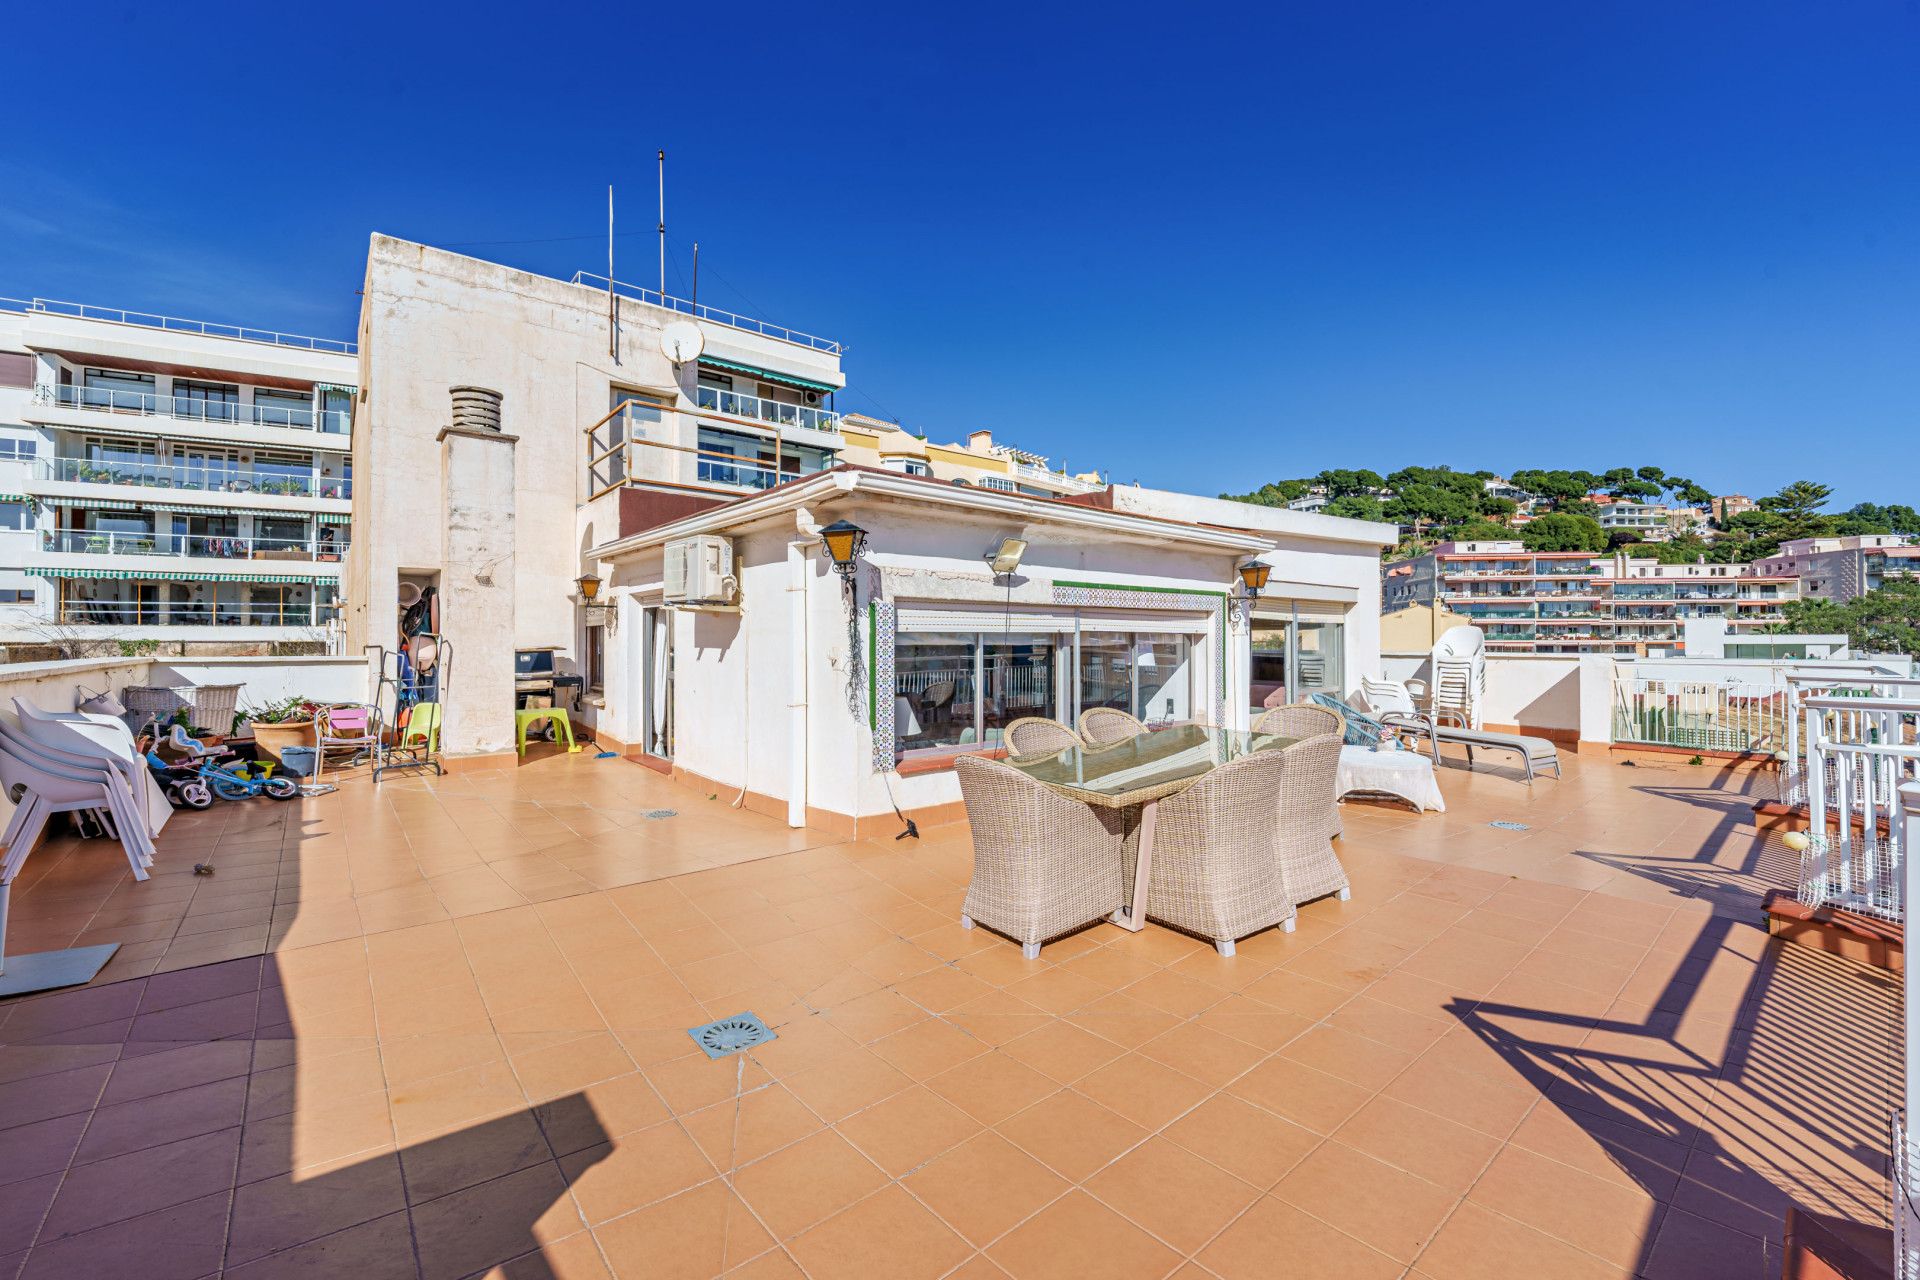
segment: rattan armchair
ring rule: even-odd
[[[1003,737],[1009,752],[1013,755],[1023,757],[1052,754],[1066,748],[1081,745],[1081,740],[1069,727],[1051,719],[1039,717],[1026,717],[1015,720],[1004,728]]]
[[[1125,905],[1121,852],[1124,830],[1124,812],[1068,800],[1014,767],[978,756],[962,756],[954,762],[974,844],[974,873],[965,898],[961,923],[966,929],[980,923],[1019,942],[1026,958],[1037,958],[1042,943],[1114,913]]]
[[[1146,725],[1128,713],[1114,708],[1096,707],[1082,712],[1079,722],[1079,734],[1087,743],[1100,744],[1121,741],[1147,732]]]
[[[1338,828],[1336,793],[1342,736],[1328,733],[1302,741],[1278,753],[1286,765],[1280,775],[1277,823],[1277,851],[1279,867],[1290,902],[1296,905],[1335,893],[1343,900],[1351,897],[1348,877],[1332,847],[1330,828]]]
[[[1303,739],[1330,734],[1344,734],[1345,725],[1339,714],[1327,708],[1308,702],[1301,702],[1273,708],[1264,712],[1253,724],[1253,732]]]
[[[1263,750],[1213,769],[1191,787],[1158,803],[1153,858],[1147,897],[1148,917],[1210,939],[1222,956],[1233,956],[1237,940],[1277,924],[1290,933],[1294,927],[1295,907],[1288,894],[1279,852],[1281,829],[1275,819],[1277,794],[1285,795],[1289,753]]]

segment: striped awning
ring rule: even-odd
[[[766,381],[829,394],[838,389],[832,385],[758,367],[714,358],[703,355],[698,358],[699,364],[753,376]]]
[[[108,580],[115,579],[150,581],[235,582],[275,583],[301,585],[335,585],[338,580],[333,577],[318,577],[311,574],[176,572],[133,570],[99,570],[68,568],[35,568],[24,570],[30,575],[56,579]]]
[[[141,510],[145,504],[138,502],[114,499],[96,498],[51,497],[39,499],[48,505],[57,507],[96,510]]]
[[[356,395],[358,388],[342,384],[335,384],[324,382],[315,382],[314,387],[315,391],[337,391]]]
[[[351,516],[347,514],[323,513],[318,515],[319,523],[325,525],[339,525],[343,526],[351,524]]]
[[[8,493],[0,493],[0,502],[7,502],[20,503],[33,501],[28,495]]]

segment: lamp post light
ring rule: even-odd
[[[847,521],[841,520],[820,529],[820,535],[835,572],[850,585],[857,568],[857,561],[866,548],[866,531]]]
[[[1267,582],[1271,571],[1271,566],[1256,559],[1239,566],[1238,570],[1246,593],[1242,614],[1250,627],[1254,603]]]

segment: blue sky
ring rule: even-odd
[[[1761,494],[1803,476],[1833,484],[1838,500],[1920,503],[1919,388],[1919,5],[1833,1],[1808,4],[1113,6],[583,6],[534,15],[523,6],[143,6],[103,11],[76,47],[10,67],[10,146],[0,151],[0,294],[76,300],[342,337],[353,333],[367,234],[380,230],[557,276],[604,268],[604,188],[616,185],[624,228],[616,274],[654,281],[654,149],[669,150],[670,291],[683,292],[689,243],[701,241],[701,300],[849,343],[842,403],[948,440],[974,429],[1117,479],[1213,494],[1334,467],[1662,467],[1718,490]]]

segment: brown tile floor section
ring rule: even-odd
[[[1391,1277],[1774,1276],[1787,1203],[1873,1222],[1882,1217],[1895,986],[1880,972],[1768,941],[1756,924],[1757,890],[1779,880],[1784,854],[1745,826],[1742,783],[1694,769],[1569,758],[1566,780],[1525,787],[1501,770],[1444,772],[1445,816],[1352,803],[1341,849],[1354,900],[1309,905],[1295,934],[1248,939],[1233,960],[1158,926],[1134,936],[1103,924],[1024,962],[1011,944],[954,923],[972,859],[964,827],[929,831],[923,841],[843,843],[728,809],[624,762],[574,756],[493,777],[367,784],[280,808],[256,801],[174,821],[153,881],[131,885],[110,846],[57,844],[35,856],[15,901],[15,950],[124,939],[107,983],[0,1005],[0,1273],[28,1276],[813,1277]],[[747,1055],[709,1062],[683,1029],[744,1008],[765,1016],[781,1037]],[[221,871],[196,879],[184,867],[211,852]]]

